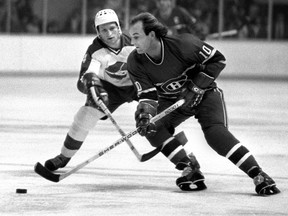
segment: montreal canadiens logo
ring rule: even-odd
[[[185,75],[181,76],[176,78],[170,79],[163,84],[161,86],[162,90],[167,93],[176,93],[180,92],[180,91],[184,85],[187,79],[187,76]]]
[[[123,62],[116,62],[115,64],[111,65],[110,66],[106,68],[106,73],[111,77],[117,79],[122,79],[126,77],[128,72],[127,71],[127,64]]]

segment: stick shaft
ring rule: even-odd
[[[103,111],[108,117],[112,123],[116,128],[121,135],[121,136],[125,136],[126,135],[125,133],[120,127],[117,123],[115,119],[113,118],[112,114],[108,108],[107,107],[102,100],[97,97],[94,87],[91,87],[90,90],[92,97],[95,102]],[[129,139],[127,139],[126,142],[139,161],[143,160],[142,159],[142,156]]]
[[[136,134],[137,134],[137,130],[135,130],[124,136],[120,139],[118,140],[113,144],[107,147],[95,155],[91,157],[85,161],[79,164],[78,165],[67,172],[60,175],[59,180],[59,181],[67,177],[81,169],[98,158],[109,152],[109,151],[113,149],[120,144]]]
[[[130,138],[138,133],[138,128],[128,133],[127,135],[123,136],[111,145],[107,147],[98,153],[81,163],[65,173],[61,174],[55,174],[46,168],[38,162],[36,165],[38,164],[37,169],[34,168],[35,172],[39,174],[41,176],[51,181],[58,182],[66,178],[84,167],[96,159],[102,156],[117,146]],[[173,111],[184,104],[184,99],[181,99],[151,119],[152,122],[155,122],[159,120]],[[45,172],[45,177],[44,175]]]
[[[108,117],[121,135],[121,136],[125,136],[126,135],[125,133],[120,127],[117,123],[115,119],[113,118],[112,114],[102,100],[97,97],[95,90],[92,86],[90,89],[92,96],[92,97],[97,105],[100,106],[100,107]],[[131,150],[139,161],[142,162],[146,161],[150,159],[156,155],[160,152],[161,148],[157,148],[149,152],[142,155],[139,152],[128,138],[126,141],[126,142]]]
[[[127,134],[128,135],[123,136],[119,139],[113,144],[104,149],[97,154],[93,156],[87,160],[78,165],[69,171],[60,175],[59,181],[60,180],[61,180],[76,172],[81,169],[88,164],[105,154],[123,142],[128,140],[130,138],[138,133],[138,129],[136,129]],[[165,116],[172,112],[185,103],[184,99],[181,99],[157,115],[152,118],[151,121],[151,122],[155,122],[159,120]]]
[[[78,165],[69,171],[59,176],[61,181],[63,179],[74,173],[85,166],[101,156],[105,154],[123,142],[127,140],[138,133],[138,129],[136,129],[126,134],[128,135],[123,136],[111,145],[101,151],[97,154],[93,156],[87,160]],[[183,105],[185,101],[184,99],[181,99],[157,115],[152,118],[151,121],[154,122],[155,122],[159,120],[170,113],[175,110],[179,107]]]
[[[230,30],[221,32],[218,32],[207,35],[207,38],[211,39],[220,37],[220,36],[222,37],[233,36],[237,34],[239,32],[235,29]]]

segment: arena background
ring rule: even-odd
[[[224,53],[227,59],[227,66],[218,79],[218,86],[224,90],[227,105],[230,129],[251,151],[265,171],[273,177],[282,193],[271,197],[260,197],[255,194],[253,181],[226,159],[219,156],[209,148],[196,121],[189,120],[176,130],[185,131],[189,141],[185,148],[189,151],[193,151],[201,163],[202,170],[206,178],[207,190],[202,192],[190,193],[181,192],[174,183],[180,174],[166,158],[160,154],[145,163],[139,162],[124,142],[117,147],[59,183],[50,182],[34,173],[33,167],[36,162],[44,163],[46,159],[58,154],[74,115],[84,103],[86,97],[76,90],[76,82],[82,59],[87,48],[94,36],[77,34],[68,35],[60,34],[10,34],[2,33],[0,37],[0,148],[0,214],[5,216],[32,215],[138,215],[169,215],[287,215],[288,161],[287,142],[288,108],[287,40],[259,40],[239,39],[206,40]],[[100,122],[88,137],[84,145],[64,171],[71,169],[121,138],[109,120]],[[123,105],[113,116],[126,133],[135,129],[133,114],[137,104],[132,103]],[[142,154],[153,149],[141,136],[135,135],[131,140]],[[16,194],[16,188],[27,188],[27,194]]]

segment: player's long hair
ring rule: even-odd
[[[151,13],[145,12],[143,12],[132,18],[130,24],[133,25],[139,21],[141,21],[143,24],[143,30],[146,35],[147,35],[152,31],[154,31],[157,38],[165,37],[167,34],[168,30],[169,29],[156,19]]]

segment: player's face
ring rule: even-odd
[[[120,30],[119,28],[115,22],[113,22],[104,24],[98,26],[98,33],[102,41],[107,45],[112,48],[119,48],[120,46],[120,34],[121,36]]]
[[[159,0],[157,3],[159,9],[163,11],[165,11],[172,7],[172,0]]]
[[[130,26],[129,33],[131,37],[131,43],[136,47],[137,53],[141,54],[146,53],[148,53],[151,47],[151,39],[150,35],[146,35],[143,29],[143,25],[140,21]]]

